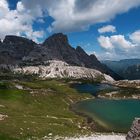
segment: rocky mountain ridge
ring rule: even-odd
[[[50,60],[56,60],[65,62],[70,65],[72,66],[76,66],[83,67],[91,69],[95,69],[111,76],[115,79],[119,79],[121,78],[106,66],[102,64],[98,60],[95,55],[88,55],[79,45],[76,49],[72,47],[69,43],[67,36],[61,33],[58,33],[51,36],[45,40],[42,44],[38,44],[34,42],[33,41],[22,37],[14,36],[6,36],[3,42],[0,43],[0,63],[2,66],[5,65],[17,65],[21,67],[26,66],[33,66],[46,65],[46,63]]]

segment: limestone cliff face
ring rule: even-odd
[[[51,60],[53,61],[46,61],[46,65],[34,66],[27,66],[15,68],[12,70],[16,73],[32,74],[36,74],[40,77],[44,79],[51,78],[64,78],[81,79],[85,79],[99,81],[104,81],[113,82],[114,80],[113,78],[108,75],[104,74],[97,70],[93,69],[86,68],[84,67],[75,66],[71,66],[67,63],[62,61]]]
[[[102,64],[98,60],[95,55],[88,55],[80,46],[75,49],[69,43],[67,36],[61,33],[59,33],[51,36],[47,39],[41,44],[37,44],[31,40],[22,37],[14,36],[6,36],[4,40],[0,45],[0,64],[14,65],[25,66],[34,66],[45,65],[46,62],[50,60],[54,60],[61,61],[65,62],[71,66],[76,66],[83,67],[91,69],[95,69],[111,76],[115,79],[120,79],[120,77],[112,71]]]

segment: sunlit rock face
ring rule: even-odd
[[[15,68],[12,70],[16,73],[33,74],[35,74],[40,75],[38,76],[45,79],[50,78],[64,78],[81,79],[87,79],[99,81],[107,81],[111,82],[114,81],[113,78],[108,75],[104,74],[97,70],[87,68],[83,67],[75,66],[71,66],[65,62],[61,61],[57,61],[53,60],[51,61],[45,61],[46,65],[34,66],[28,66],[17,68]]]
[[[119,80],[121,81],[116,81],[115,84],[116,86],[123,87],[135,88],[140,89],[140,80]]]

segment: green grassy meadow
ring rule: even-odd
[[[13,140],[40,139],[58,136],[63,137],[68,136],[72,136],[88,134],[91,132],[86,123],[86,119],[77,115],[70,110],[70,105],[78,101],[91,97],[91,95],[80,94],[75,90],[71,88],[68,83],[63,80],[48,80],[44,81],[38,80],[30,81],[32,80],[9,80],[11,81],[6,80],[2,81],[1,79],[0,86],[0,114],[9,116],[4,119],[5,120],[0,120],[0,140]],[[20,86],[20,89],[16,88]]]

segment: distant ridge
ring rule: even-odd
[[[120,75],[125,79],[134,80],[140,79],[140,59],[136,58],[137,59],[126,59],[118,61],[109,61],[111,60],[102,61],[102,63],[106,65],[111,69]]]

